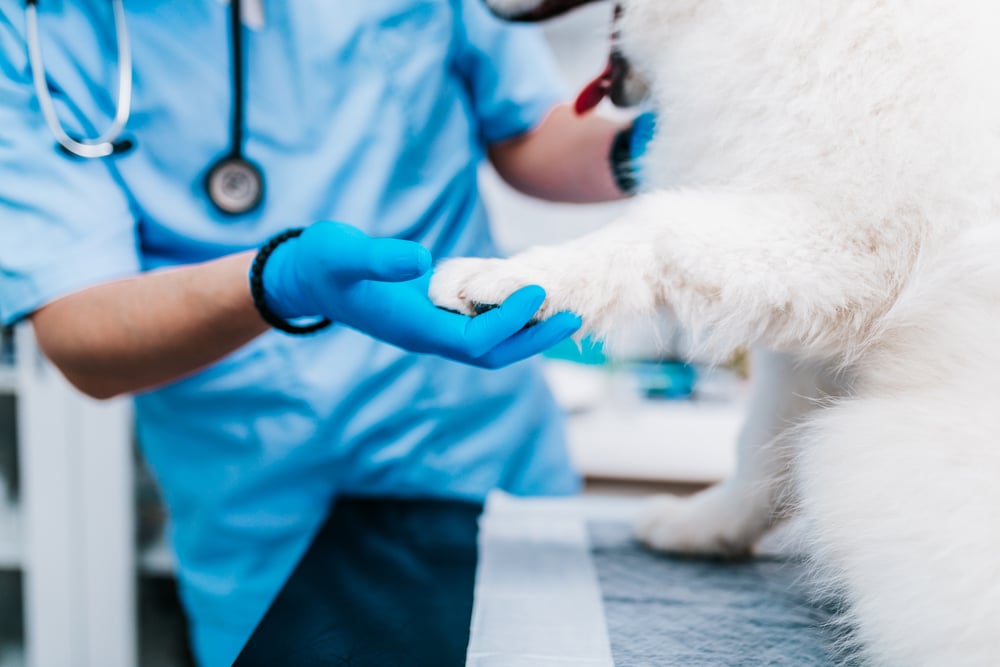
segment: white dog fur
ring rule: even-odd
[[[637,527],[641,540],[661,550],[724,555],[745,554],[768,528],[794,506],[810,526],[810,549],[848,601],[864,658],[875,665],[947,667],[1000,665],[1000,255],[1000,2],[993,0],[625,0],[620,49],[649,80],[660,127],[642,167],[648,189],[622,220],[596,233],[562,245],[536,248],[507,260],[457,259],[439,266],[430,291],[438,304],[472,313],[471,303],[499,303],[520,285],[541,284],[548,292],[542,315],[565,310],[581,314],[588,332],[610,336],[618,322],[668,307],[708,350],[721,355],[740,345],[756,346],[756,398],[741,440],[739,469],[732,479],[691,499],[659,498]],[[532,7],[539,0],[492,0],[510,12]]]

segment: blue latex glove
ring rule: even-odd
[[[474,318],[437,309],[427,298],[431,264],[430,251],[413,241],[373,238],[346,224],[320,221],[304,231],[302,235],[279,245],[267,261],[262,278],[266,302],[273,312],[286,319],[309,316],[323,316],[405,350],[435,354],[464,363],[491,368],[498,368],[534,355],[567,338],[581,326],[580,318],[570,313],[560,313],[539,324],[526,328],[545,298],[544,289],[531,285],[515,292],[500,306]]]
[[[633,194],[640,189],[643,181],[642,166],[642,157],[646,154],[648,146],[655,133],[656,127],[656,117],[653,113],[647,112],[636,117],[630,126],[620,131],[613,142],[610,157],[613,176],[622,192],[626,194]]]
[[[630,156],[633,161],[637,161],[645,155],[649,144],[655,134],[656,126],[656,115],[651,112],[646,112],[637,116],[633,121],[631,127]]]

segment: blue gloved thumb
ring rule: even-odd
[[[431,253],[426,248],[415,242],[393,239],[377,239],[365,238],[364,242],[354,249],[340,253],[335,264],[330,267],[331,273],[339,279],[348,281],[369,280],[392,282],[401,282],[414,279],[428,272],[432,263]]]
[[[308,229],[299,240],[305,248],[298,255],[298,261],[304,264],[313,279],[320,277],[338,282],[351,282],[363,280],[391,281],[396,282],[411,280],[427,272],[432,264],[429,250],[414,242],[388,238],[373,238],[355,227],[343,223],[329,222],[319,222]]]

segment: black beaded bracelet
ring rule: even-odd
[[[613,140],[609,156],[609,160],[613,177],[617,186],[623,194],[628,195],[636,194],[639,184],[636,175],[632,157],[633,126],[630,125],[617,133]]]
[[[315,333],[328,327],[332,324],[331,320],[324,318],[317,322],[302,326],[293,324],[275,314],[267,305],[264,294],[263,279],[263,272],[267,261],[275,249],[283,243],[302,234],[304,230],[300,227],[286,231],[270,239],[258,252],[253,262],[249,277],[252,297],[254,305],[262,319],[273,328],[292,335],[307,335]]]

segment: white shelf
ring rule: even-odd
[[[746,413],[746,386],[733,378],[718,374],[699,380],[705,398],[701,400],[649,400],[640,398],[634,376],[625,371],[556,362],[547,364],[547,375],[559,403],[568,411],[567,436],[570,454],[575,466],[584,476],[592,478],[685,483],[712,483],[728,477],[734,469],[736,460],[736,441]]]
[[[611,406],[587,413],[570,416],[567,425],[570,454],[577,468],[585,476],[594,478],[689,483],[714,483],[731,475],[736,463],[736,440],[746,412],[742,403],[714,403],[651,401],[642,404],[622,407]]]
[[[14,542],[0,541],[0,570],[14,570],[21,569],[23,564],[23,551],[19,542]]]
[[[126,400],[95,401],[76,392],[50,363],[44,362],[28,327],[20,327],[16,333],[16,374],[5,374],[5,384],[16,391],[19,492],[19,538],[0,541],[0,551],[10,564],[19,561],[30,576],[22,578],[24,655],[30,667],[72,665],[76,667],[134,667],[138,662],[135,637],[136,622],[133,465],[131,404]]]
[[[176,562],[172,552],[166,543],[164,536],[161,534],[155,541],[142,551],[139,558],[139,564],[142,571],[147,574],[165,576],[169,576],[174,574],[176,570]]]
[[[26,663],[24,652],[24,648],[21,644],[9,643],[0,643],[0,667],[25,667]]]
[[[16,507],[12,507],[5,504],[0,504],[0,569],[18,569],[22,567],[24,562],[21,523],[19,512]]]
[[[15,368],[4,364],[0,364],[0,394],[8,394],[15,393],[17,386],[17,374]]]

